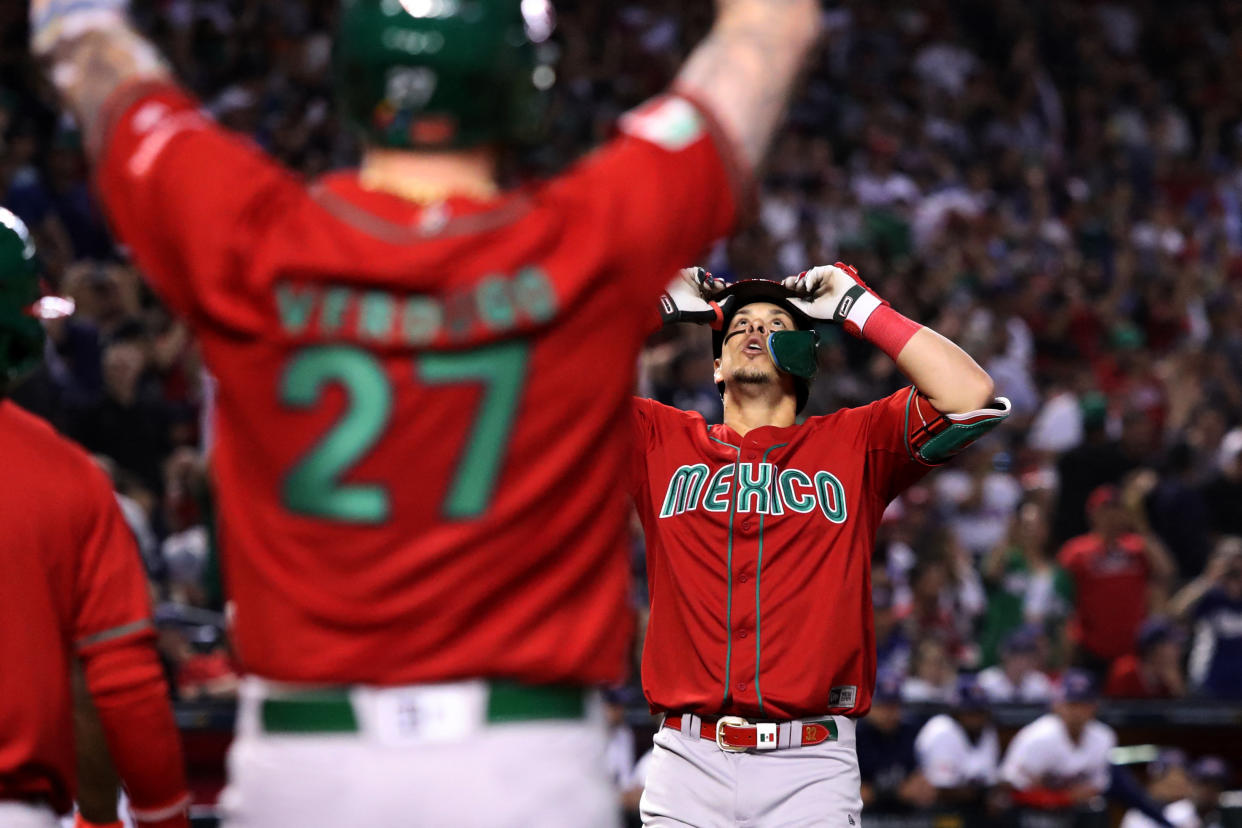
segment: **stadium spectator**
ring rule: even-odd
[[[1174,802],[1189,798],[1192,790],[1192,784],[1188,772],[1189,760],[1184,751],[1176,748],[1161,748],[1146,769],[1146,790],[1153,803],[1163,812],[1168,805]],[[1151,828],[1154,821],[1137,809],[1130,809],[1122,820],[1122,828]]]
[[[1212,531],[1219,535],[1242,536],[1242,510],[1237,505],[1242,502],[1242,427],[1236,428],[1224,435],[1217,453],[1217,471],[1205,486],[1204,495],[1209,509]]]
[[[911,655],[911,643],[905,627],[899,623],[894,610],[894,599],[892,587],[882,584],[878,584],[873,587],[872,594],[876,651],[877,674],[905,676],[908,672]]]
[[[911,673],[902,686],[902,699],[906,702],[926,702],[951,703],[956,695],[956,675],[955,663],[942,640],[934,635],[927,635],[916,643],[911,663]]]
[[[935,476],[932,485],[946,522],[956,541],[975,559],[981,558],[1003,540],[1009,516],[1013,514],[1022,498],[1022,486],[1007,470],[1008,456],[997,441],[987,441],[964,455],[960,463],[953,464]]]
[[[122,468],[134,474],[152,492],[161,492],[163,460],[171,449],[171,409],[150,381],[150,337],[138,321],[121,324],[113,333],[102,352],[103,395],[98,400],[71,411],[67,426],[67,432],[89,450],[110,457]]]
[[[1000,645],[1006,638],[1024,626],[1035,626],[1059,637],[1060,630],[1073,602],[1073,585],[1068,573],[1050,558],[1048,550],[1049,527],[1047,510],[1041,496],[1028,497],[1010,518],[1008,537],[992,549],[983,564],[982,575],[987,595],[987,603],[979,635],[982,665],[995,665],[1000,657]]]
[[[1108,432],[1108,398],[1098,391],[1090,391],[1079,398],[1083,434],[1082,442],[1061,455],[1057,463],[1058,495],[1052,540],[1059,545],[1088,531],[1088,516],[1084,508],[1089,496],[1101,486],[1118,484],[1126,473],[1134,468],[1134,462],[1123,453],[1118,441],[1110,438]]]
[[[919,728],[904,718],[901,702],[901,679],[894,675],[881,675],[877,680],[870,713],[859,722],[856,732],[857,751],[862,782],[861,793],[865,809],[896,812],[930,807],[936,800],[936,790],[920,769],[915,752],[915,741]]]
[[[1215,756],[1203,756],[1192,764],[1189,769],[1188,795],[1171,802],[1163,808],[1163,818],[1175,828],[1223,828],[1224,824],[1221,809],[1221,794],[1230,783],[1230,770],[1224,760]],[[1157,828],[1158,822],[1134,810],[1126,812],[1119,828]]]
[[[973,676],[964,675],[959,679],[951,713],[938,714],[927,721],[916,737],[915,749],[923,776],[936,788],[936,802],[941,808],[954,810],[978,817],[986,809],[988,792],[997,781],[1000,752],[997,732],[991,721],[988,695]]]
[[[1177,698],[1186,695],[1187,685],[1181,663],[1183,640],[1180,632],[1164,618],[1154,617],[1147,619],[1140,628],[1137,637],[1137,652],[1121,656],[1112,663],[1103,695],[1111,698],[1132,698],[1165,699]]]
[[[1171,599],[1169,607],[1171,613],[1192,625],[1193,639],[1188,668],[1192,687],[1197,694],[1222,699],[1242,699],[1242,538],[1231,536],[1220,539],[1204,574],[1188,584]]]
[[[1093,678],[1085,671],[1069,669],[1063,677],[1051,712],[1022,728],[1009,743],[1000,770],[1001,780],[1011,788],[1014,802],[1024,808],[1059,811],[1083,806],[1103,793],[1110,785],[1109,751],[1117,744],[1116,735],[1111,728],[1095,719],[1098,706],[1098,695]]]
[[[1038,629],[1028,627],[1013,631],[1001,647],[1001,663],[984,669],[978,674],[978,683],[990,701],[1006,703],[1018,702],[1027,703],[1046,703],[1052,699],[1054,692],[1053,682],[1040,668],[1040,633]]]
[[[1145,472],[1131,477],[1123,493],[1112,485],[1101,486],[1092,492],[1087,504],[1092,530],[1071,540],[1058,552],[1058,562],[1073,578],[1075,586],[1075,606],[1069,629],[1071,639],[1075,647],[1075,664],[1099,675],[1105,674],[1112,660],[1133,650],[1138,629],[1148,612],[1149,605],[1175,570],[1163,546],[1147,529],[1140,500],[1154,482],[1154,477]]]
[[[1203,571],[1211,547],[1208,535],[1211,523],[1206,499],[1195,477],[1194,451],[1187,442],[1179,442],[1170,449],[1160,476],[1146,503],[1152,529],[1169,551],[1177,566],[1177,575],[1182,578],[1191,578]]]

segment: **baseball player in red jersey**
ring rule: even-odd
[[[0,451],[5,471],[0,477],[0,824],[8,828],[55,828],[58,814],[70,811],[76,790],[70,662],[79,659],[115,764],[130,795],[137,824],[143,828],[187,826],[187,794],[180,745],[155,648],[146,581],[135,542],[121,514],[108,479],[84,451],[57,435],[51,426],[4,398],[7,387],[42,359],[44,336],[38,317],[64,313],[65,308],[41,299],[33,245],[21,220],[0,207]]]
[[[121,0],[33,0],[31,42],[89,137],[106,211],[153,286],[194,328],[218,388],[213,472],[236,649],[247,672],[226,800],[230,825],[609,825],[618,818],[603,762],[604,731],[591,686],[620,680],[630,638],[624,478],[629,391],[650,305],[680,263],[735,227],[751,177],[819,23],[815,0],[721,0],[715,26],[689,59],[672,90],[622,119],[619,137],[554,181],[504,192],[497,185],[498,147],[525,137],[553,72],[540,49],[551,28],[551,10],[541,0],[344,0],[334,53],[340,103],[365,143],[362,167],[306,186],[247,143],[212,124],[169,77],[157,53],[123,21]]]
[[[1001,422],[1010,409],[985,372],[955,344],[893,311],[848,266],[837,264],[779,282],[748,280],[724,288],[697,269],[685,271],[661,300],[664,319],[717,322],[715,376],[724,399],[724,425],[706,426],[701,416],[640,398],[632,410],[638,445],[632,469],[632,491],[646,533],[651,607],[643,656],[643,686],[652,711],[664,713],[640,807],[645,825],[857,825],[861,815],[860,779],[854,743],[854,720],[868,712],[876,669],[871,605],[870,562],[877,526],[888,502],[934,467]],[[795,423],[815,368],[815,323],[836,322],[886,352],[914,384],[876,402]]]

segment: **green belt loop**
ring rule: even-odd
[[[347,693],[323,691],[303,693],[287,698],[270,698],[263,700],[261,707],[262,728],[265,732],[304,733],[357,732],[359,728],[354,710]]]
[[[582,719],[585,715],[585,692],[582,687],[558,685],[528,685],[506,680],[489,681],[489,693],[486,719],[490,723],[552,719]]]

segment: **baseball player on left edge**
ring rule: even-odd
[[[642,399],[634,401],[635,454],[630,487],[646,534],[651,607],[643,655],[642,680],[650,708],[666,715],[655,742],[641,807],[644,825],[855,826],[862,808],[853,722],[868,712],[877,671],[869,573],[877,526],[888,503],[917,479],[1002,422],[1011,408],[1007,400],[993,397],[993,381],[966,353],[944,337],[900,315],[864,284],[852,266],[816,267],[783,283],[752,278],[726,287],[698,268],[683,270],[660,302],[663,321],[705,322],[714,325],[715,378],[724,400],[724,424],[708,427],[701,416]],[[890,356],[914,385],[868,405],[796,422],[816,367],[816,323],[837,323]]]
[[[33,244],[21,220],[0,208],[0,453],[5,467],[0,479],[0,824],[6,828],[55,828],[58,814],[69,812],[76,792],[70,664],[75,657],[82,663],[87,687],[101,720],[109,752],[129,795],[139,828],[176,828],[187,825],[187,793],[180,743],[155,647],[146,581],[136,544],[122,516],[108,479],[84,451],[57,435],[51,426],[4,398],[8,387],[42,359],[44,336],[39,319],[63,315],[69,308],[41,298]],[[79,815],[79,828],[93,825]]]

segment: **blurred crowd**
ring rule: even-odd
[[[1181,3],[988,0],[831,0],[825,4],[826,38],[771,156],[753,226],[710,252],[702,264],[725,279],[785,275],[840,259],[850,262],[897,309],[960,343],[989,371],[1015,411],[1006,426],[899,498],[885,516],[873,568],[880,673],[907,702],[956,700],[960,673],[975,673],[982,692],[995,701],[1047,702],[1068,666],[1088,671],[1110,697],[1242,699],[1242,76],[1232,70],[1242,55],[1242,4],[1234,0],[1185,0]],[[182,698],[228,696],[237,682],[226,639],[204,473],[211,392],[193,337],[147,290],[101,216],[75,125],[59,112],[25,52],[25,4],[0,5],[0,201],[33,228],[50,284],[78,301],[78,315],[52,324],[47,364],[14,395],[94,453],[111,475],[150,572],[170,675]],[[213,115],[307,178],[357,160],[357,147],[335,117],[330,83],[332,0],[136,0],[134,16]],[[603,3],[559,2],[559,79],[550,140],[513,162],[515,170],[555,171],[607,136],[620,113],[661,90],[712,17],[709,0]],[[640,364],[640,393],[719,419],[707,331],[688,328],[657,333]],[[806,416],[866,403],[904,384],[889,359],[837,330],[828,330]],[[635,541],[636,591],[642,593],[641,538]]]

